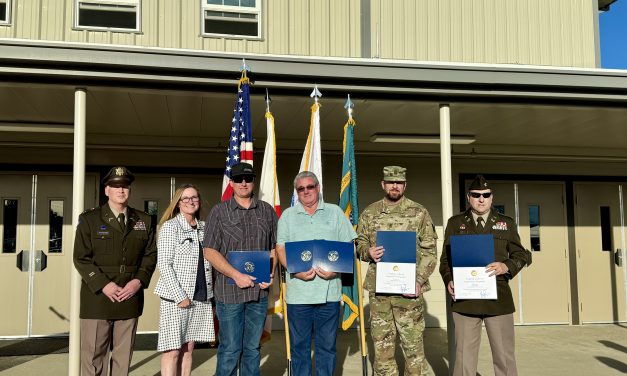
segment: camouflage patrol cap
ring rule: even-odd
[[[398,166],[387,166],[383,168],[383,180],[393,182],[406,182],[406,168]]]
[[[103,185],[108,186],[116,187],[125,186],[130,186],[135,179],[134,175],[125,167],[121,166],[117,166],[110,169],[110,170],[101,181]]]
[[[488,190],[488,189],[492,190],[491,186],[488,182],[483,176],[484,175],[476,175],[475,179],[472,181],[468,188],[468,191],[477,190]]]

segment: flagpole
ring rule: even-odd
[[[362,281],[361,263],[359,257],[355,253],[355,268],[357,276],[358,303],[359,315],[360,344],[362,359],[362,372],[363,376],[368,376],[367,348],[365,338],[365,326],[363,302]],[[353,122],[353,109],[354,105],[350,98],[350,94],[347,94],[347,100],[344,106],[347,110],[349,122]],[[357,216],[359,213],[356,213]]]
[[[362,372],[363,376],[368,376],[367,345],[366,347],[365,332],[364,307],[363,306],[362,280],[361,261],[357,256],[356,261],[356,270],[358,281],[358,299],[359,315],[360,337],[361,341],[360,341],[362,360]]]
[[[281,289],[281,293],[283,310],[283,314],[285,333],[286,352],[287,364],[287,376],[291,376],[292,372],[291,363],[291,354],[289,333],[288,314],[287,310],[286,295],[286,289],[285,274],[282,266],[279,263],[279,269]]]

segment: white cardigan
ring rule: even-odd
[[[204,233],[204,221],[198,221],[197,230],[193,229],[186,220],[181,212],[177,216],[165,222],[159,230],[157,245],[158,253],[157,265],[161,274],[154,293],[165,299],[173,300],[177,304],[187,298],[192,299],[194,294],[197,274],[198,259]],[[204,266],[207,285],[207,300],[213,297],[212,278],[212,268],[209,262],[204,258]]]

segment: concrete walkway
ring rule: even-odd
[[[541,376],[548,375],[627,375],[627,325],[587,325],[583,326],[516,326],[517,346],[517,358],[519,375]],[[0,341],[0,375],[35,375],[50,376],[67,374],[67,338],[41,339]],[[346,332],[340,332],[338,338],[338,365],[336,375],[361,375],[361,358],[357,332],[353,330]],[[156,344],[156,335],[139,335],[130,375],[159,375],[160,354],[154,351]],[[428,359],[436,375],[448,375],[446,330],[429,328],[425,334],[425,344]],[[272,340],[262,348],[262,374],[267,376],[286,375],[285,346],[283,332],[275,332]],[[216,349],[201,347],[194,351],[193,374],[202,375],[214,375],[216,360]],[[489,347],[484,331],[478,373],[483,376],[493,375]],[[368,337],[369,354],[373,351],[371,342]]]

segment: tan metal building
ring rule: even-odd
[[[429,208],[441,239],[447,217],[463,208],[464,185],[478,172],[497,183],[495,205],[518,221],[523,244],[534,251],[534,264],[512,282],[519,324],[577,324],[627,321],[624,223],[627,174],[627,72],[599,69],[598,13],[614,1],[462,0],[334,0],[306,1],[270,0],[30,0],[0,0],[0,263],[3,288],[0,299],[5,302],[0,337],[55,335],[69,332],[72,263],[73,223],[77,211],[97,205],[103,194],[98,180],[111,165],[124,164],[137,174],[131,197],[132,206],[161,214],[175,185],[190,181],[200,186],[208,205],[218,201],[238,69],[243,57],[253,70],[252,104],[256,150],[265,143],[264,90],[270,91],[276,124],[280,189],[287,204],[292,179],[297,172],[309,125],[310,91],[316,83],[324,95],[321,101],[325,198],[332,203],[339,194],[344,103],[347,93],[355,103],[357,164],[361,208],[382,196],[379,185],[383,165],[400,164],[409,168],[407,195]],[[427,297],[429,326],[446,326],[445,292],[438,274]],[[149,293],[139,331],[157,330],[158,299]],[[44,254],[48,267],[37,272]]]

